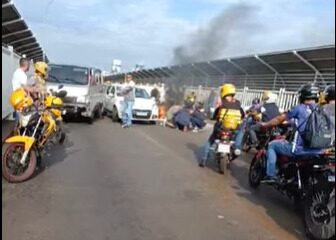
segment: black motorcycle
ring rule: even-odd
[[[275,183],[269,183],[276,189],[290,198],[294,200],[295,205],[302,211],[304,221],[308,234],[315,239],[330,239],[335,236],[335,147],[323,150],[320,154],[311,157],[304,156],[300,157],[290,158],[283,156],[278,156],[277,165],[278,170],[277,175],[279,181]],[[251,163],[249,171],[249,183],[251,187],[256,188],[259,186],[266,174],[266,151],[269,140],[277,138],[282,138],[274,128],[270,134],[266,145],[256,153]]]

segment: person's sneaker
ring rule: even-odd
[[[197,133],[199,131],[197,127],[195,127],[192,131],[193,133]]]
[[[126,124],[124,124],[120,127],[124,128],[128,128],[129,126]]]
[[[199,163],[198,165],[199,167],[204,168],[204,164],[203,163]]]
[[[276,177],[266,176],[262,181],[261,179],[261,183],[266,183],[271,184],[278,183],[278,178]]]

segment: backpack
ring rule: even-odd
[[[314,108],[310,107],[312,112],[306,120],[305,119],[306,125],[304,131],[300,134],[303,140],[304,147],[316,149],[321,149],[326,148],[330,146],[332,141],[332,135],[334,128],[329,117],[322,107],[317,106]]]

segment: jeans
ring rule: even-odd
[[[267,167],[266,172],[267,176],[272,177],[276,176],[276,165],[277,155],[281,155],[291,157],[295,156],[292,152],[292,144],[285,140],[275,140],[271,142],[270,141],[266,155],[267,159]]]
[[[133,101],[125,101],[124,103],[123,114],[122,119],[123,125],[131,126],[132,124],[132,111],[134,103]]]
[[[236,133],[234,141],[235,141],[234,148],[234,149],[238,149],[241,150],[242,146],[242,144],[245,132],[245,129],[250,126],[253,125],[254,121],[252,117],[250,117],[243,121],[243,122]]]
[[[199,163],[204,164],[202,165],[206,165],[207,159],[208,161],[208,157],[210,150],[210,149],[212,142],[211,144],[209,140],[204,144],[203,149],[204,147],[204,154],[201,159]]]
[[[198,129],[202,129],[206,124],[204,121],[195,117],[191,117],[191,124],[193,128],[197,127]]]

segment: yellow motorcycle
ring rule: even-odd
[[[61,98],[65,97],[66,93],[65,90],[47,97],[44,102],[44,106],[40,109],[37,109],[31,97],[22,89],[18,89],[11,94],[10,99],[10,103],[19,116],[17,125],[15,135],[5,140],[5,144],[3,145],[2,168],[2,176],[9,182],[21,182],[27,180],[33,175],[36,168],[41,162],[42,156],[48,141],[57,135],[57,121],[60,121],[62,113],[62,108],[63,102]]]

